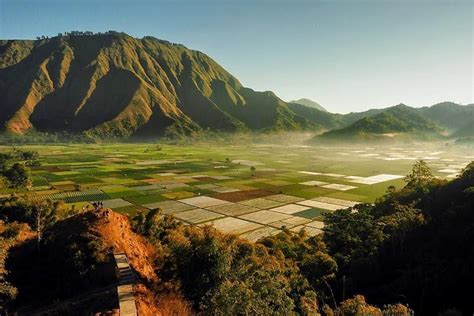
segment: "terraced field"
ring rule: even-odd
[[[365,148],[258,145],[226,146],[207,143],[181,146],[141,144],[25,146],[29,149],[40,151],[42,166],[32,169],[33,187],[26,193],[40,199],[64,200],[69,206],[79,209],[90,202],[100,200],[104,202],[104,206],[129,215],[155,208],[161,208],[164,214],[172,214],[187,224],[202,226],[210,224],[223,231],[236,233],[251,240],[276,233],[284,226],[293,231],[299,231],[302,227],[311,234],[318,234],[323,226],[324,214],[362,202],[372,202],[383,194],[389,186],[401,187],[404,178],[417,158],[426,160],[436,175],[443,177],[453,177],[474,158],[474,153],[464,148],[449,148],[444,145],[429,147],[405,148],[369,147]],[[12,191],[4,190],[0,194],[7,195]],[[6,151],[12,148],[0,147],[0,151]]]

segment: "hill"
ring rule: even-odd
[[[462,105],[451,102],[444,102],[442,103],[436,104],[430,107],[425,107],[418,109],[418,112],[425,117],[433,121],[449,131],[454,132],[461,127],[466,126],[474,121],[474,104],[466,105]],[[471,136],[473,135],[471,132]]]
[[[408,305],[419,315],[463,315],[472,312],[471,288],[474,281],[473,213],[474,201],[474,162],[468,165],[459,176],[449,182],[433,175],[425,162],[419,160],[405,179],[406,185],[399,189],[392,188],[373,204],[360,204],[325,214],[323,234],[310,237],[302,230],[296,233],[286,229],[276,235],[265,237],[254,243],[234,235],[221,233],[210,226],[185,225],[157,209],[139,213],[131,219],[112,211],[89,212],[59,217],[44,229],[41,241],[37,243],[35,209],[39,201],[17,196],[0,199],[0,310],[6,314],[31,315],[117,315],[118,297],[116,289],[125,283],[118,282],[114,254],[120,253],[127,257],[135,277],[124,280],[132,292],[139,315],[186,315],[202,314],[237,315],[243,314],[352,315],[355,309],[362,315],[413,315]],[[43,219],[49,221],[61,213],[52,212]],[[13,294],[4,305],[5,292]],[[383,308],[369,305],[365,298]],[[58,204],[48,203],[49,207],[57,208]]]
[[[32,311],[41,314],[65,314],[72,315],[99,314],[116,315],[119,307],[117,293],[117,270],[113,254],[122,253],[126,256],[135,276],[133,293],[139,315],[167,315],[186,310],[186,303],[178,300],[175,295],[171,300],[165,293],[159,301],[155,299],[151,288],[157,286],[158,282],[155,272],[158,253],[156,249],[141,236],[133,232],[128,217],[109,210],[108,216],[98,216],[91,212],[76,215],[57,222],[45,232],[41,245],[41,251],[38,255],[36,238],[27,240],[12,249],[7,259],[7,267],[10,271],[9,278],[18,289],[18,295],[12,308],[17,309],[20,314],[32,314]]]
[[[111,31],[106,33],[78,33],[37,40],[0,40],[0,131],[15,135],[31,134],[36,131],[50,133],[66,133],[70,138],[84,135],[96,138],[141,138],[182,135],[204,130],[233,132],[238,131],[284,131],[307,130],[318,132],[338,129],[326,136],[352,133],[378,135],[390,133],[411,132],[421,129],[424,133],[433,128],[427,122],[435,122],[451,134],[474,119],[474,105],[465,106],[448,102],[407,112],[405,118],[384,109],[372,109],[364,112],[344,114],[332,114],[312,100],[302,99],[286,103],[271,91],[259,92],[243,86],[238,80],[204,53],[189,49],[182,45],[150,37],[134,38],[126,34]]]
[[[294,103],[306,106],[307,107],[313,108],[324,112],[328,112],[323,106],[316,102],[312,100],[304,98],[296,100],[295,100],[288,102],[290,103]]]
[[[401,135],[414,137],[439,136],[442,130],[438,125],[420,115],[415,109],[402,104],[386,109],[377,114],[363,117],[350,125],[344,128],[332,130],[316,137],[317,139],[352,140],[356,139],[363,140],[390,138],[401,136]]]
[[[0,40],[0,125],[6,131],[22,135],[28,131],[82,133],[94,136],[107,137],[150,136],[173,134],[183,134],[203,129],[226,131],[251,130],[275,130],[316,129],[321,128],[315,123],[294,113],[286,103],[270,92],[257,92],[245,87],[233,76],[208,56],[180,45],[150,37],[136,39],[123,33],[109,32],[104,34],[60,36],[41,40]]]
[[[474,137],[474,117],[472,120],[468,121],[453,133],[453,137],[459,138]]]

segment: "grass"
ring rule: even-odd
[[[125,215],[132,217],[139,213],[140,212],[145,212],[149,210],[146,208],[134,205],[130,206],[126,206],[118,208],[115,208],[114,211],[116,211]]]
[[[398,179],[396,180],[388,181],[376,184],[370,185],[364,185],[358,188],[346,191],[346,192],[350,194],[361,195],[367,196],[362,202],[372,202],[376,199],[382,196],[386,193],[388,186],[394,186],[398,188],[402,187],[404,184],[404,179]]]
[[[133,204],[132,206],[120,207],[115,210],[130,215],[145,209],[141,206],[167,200],[182,199],[195,196],[213,196],[217,194],[210,189],[201,189],[195,186],[212,183],[216,185],[243,190],[265,189],[304,199],[326,196],[345,200],[370,203],[384,194],[389,185],[403,186],[403,180],[394,180],[371,185],[354,184],[347,179],[318,175],[301,174],[297,171],[307,171],[365,177],[384,173],[402,175],[409,173],[413,160],[386,161],[382,159],[363,157],[353,151],[360,150],[379,153],[382,158],[394,151],[406,151],[408,156],[420,148],[405,148],[401,149],[385,148],[368,149],[353,147],[313,147],[303,148],[274,145],[268,146],[256,146],[249,144],[232,146],[206,143],[171,145],[162,144],[162,150],[153,150],[157,145],[145,144],[123,144],[31,146],[21,146],[26,150],[37,150],[40,154],[42,166],[32,169],[33,188],[28,192],[42,198],[52,197],[60,198],[79,209],[89,201],[121,198]],[[443,151],[439,158],[448,158],[454,160],[444,163],[440,160],[427,162],[436,170],[442,169],[445,165],[467,163],[462,150],[446,148],[443,143],[438,149],[423,149],[433,151]],[[319,181],[357,186],[358,188],[342,192],[316,186],[312,187],[298,184],[307,181]],[[256,176],[251,176],[250,167],[225,162],[225,159],[257,161],[264,165],[257,166]],[[295,215],[313,219],[322,220],[321,210],[311,209]],[[88,189],[100,189],[103,193],[76,195],[63,193],[69,190],[79,188],[83,192]],[[212,176],[223,175],[233,179],[219,180],[207,178],[193,179],[193,175]],[[190,186],[183,188],[165,188],[167,184],[171,184],[186,183]],[[135,186],[144,186],[154,184],[153,189],[144,191],[134,190]],[[0,194],[10,194],[19,190],[2,188]],[[175,173],[177,176],[159,176],[163,173]],[[0,147],[0,152],[9,151],[9,147]],[[215,166],[225,166],[230,168],[216,169]],[[289,163],[277,163],[281,160],[291,161]],[[263,171],[270,168],[275,170]]]
[[[166,198],[160,194],[151,194],[147,195],[140,195],[125,197],[124,199],[132,204],[143,205],[149,204],[166,200]]]
[[[182,199],[191,197],[195,196],[193,192],[183,191],[178,191],[176,192],[171,192],[162,194],[162,196],[168,199]]]
[[[310,219],[323,219],[324,217],[324,213],[325,213],[329,212],[326,210],[315,208],[311,208],[313,209],[310,209],[295,213],[292,215]]]

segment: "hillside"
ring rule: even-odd
[[[12,282],[18,289],[19,296],[14,307],[22,314],[30,314],[32,310],[36,312],[55,314],[82,315],[96,313],[109,314],[118,310],[117,279],[113,253],[125,253],[136,276],[136,281],[133,292],[139,315],[166,315],[177,312],[170,309],[186,310],[186,303],[181,302],[175,297],[171,300],[166,294],[157,302],[151,288],[159,284],[155,272],[157,256],[157,250],[143,238],[132,231],[129,220],[126,216],[110,211],[107,217],[98,217],[91,212],[76,215],[58,222],[47,231],[41,246],[41,258],[37,254],[36,239],[25,242],[12,250],[7,262]],[[58,253],[62,254],[59,258]]]
[[[471,297],[471,290],[474,274],[471,267],[474,263],[474,211],[474,162],[470,163],[456,179],[449,181],[436,179],[423,161],[416,163],[405,187],[399,190],[390,191],[373,205],[358,205],[358,213],[347,210],[338,210],[325,218],[324,238],[330,253],[338,261],[339,273],[338,285],[334,292],[339,293],[344,278],[349,288],[360,292],[371,301],[381,302],[389,298],[401,298],[413,308],[416,315],[464,315],[472,313],[474,307]],[[389,313],[386,315],[407,315],[405,314]]]
[[[137,39],[123,33],[109,32],[105,34],[65,36],[33,41],[29,40],[18,40],[0,41],[0,126],[11,133],[22,134],[28,131],[83,133],[105,137],[154,136],[168,134],[181,134],[202,129],[227,131],[248,130],[273,130],[318,129],[319,125],[292,112],[286,103],[270,92],[257,92],[243,87],[239,81],[208,56],[180,45],[148,37]]]
[[[474,104],[467,105],[465,106],[451,102],[445,102],[443,103],[436,104],[430,107],[425,107],[418,109],[418,112],[425,117],[431,120],[450,131],[456,131],[461,127],[466,126],[474,121]],[[474,136],[472,132],[470,136]]]
[[[296,100],[295,100],[288,102],[290,103],[294,103],[306,106],[307,107],[313,108],[324,112],[329,112],[323,106],[316,102],[312,100],[304,98]]]
[[[474,281],[473,213],[474,201],[474,161],[467,165],[454,180],[445,180],[435,176],[424,160],[416,162],[402,187],[390,189],[372,205],[364,203],[325,213],[322,233],[311,237],[303,230],[282,229],[280,233],[260,238],[256,242],[216,230],[209,225],[187,225],[169,215],[163,215],[165,208],[138,212],[132,219],[108,209],[84,212],[68,210],[63,202],[40,202],[27,196],[11,195],[0,200],[0,311],[12,315],[109,315],[127,314],[121,303],[125,296],[136,308],[139,315],[354,315],[355,308],[362,315],[464,315],[472,312],[471,288]],[[37,240],[37,211],[45,223],[41,240]],[[128,274],[124,278],[124,264]]]
[[[453,133],[453,137],[460,138],[470,137],[474,137],[474,117],[472,120],[468,121]]]
[[[474,105],[465,106],[448,102],[407,112],[405,116],[382,109],[373,109],[360,113],[339,114],[329,113],[317,103],[308,99],[301,99],[287,103],[271,92],[258,92],[244,86],[233,76],[207,55],[180,45],[150,37],[136,39],[124,33],[108,32],[96,34],[69,35],[38,40],[0,40],[0,132],[5,131],[15,135],[21,135],[33,131],[91,136],[95,138],[141,138],[182,135],[203,130],[234,132],[239,131],[284,131],[307,130],[318,132],[338,129],[327,135],[377,134],[421,131],[425,133],[434,128],[429,122],[434,122],[451,133],[471,122],[474,117]]]
[[[380,138],[391,138],[403,135],[407,135],[415,137],[438,136],[442,130],[438,125],[418,114],[416,110],[405,105],[401,104],[382,111],[381,113],[371,116],[367,116],[344,128],[332,130],[317,137],[317,139],[352,140],[356,139],[365,140]]]

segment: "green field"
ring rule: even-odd
[[[275,222],[291,228],[307,228],[310,232],[318,233],[318,229],[303,219],[322,220],[324,212],[330,212],[348,203],[371,202],[383,195],[388,186],[401,187],[404,183],[403,178],[417,159],[426,160],[436,176],[451,178],[474,158],[474,154],[461,148],[414,146],[409,148],[389,147],[329,147],[289,146],[260,144],[231,146],[212,143],[199,143],[191,145],[119,144],[25,146],[21,149],[35,150],[40,153],[41,166],[32,168],[33,187],[23,192],[42,199],[63,200],[70,205],[79,208],[86,202],[101,200],[109,203],[117,211],[131,215],[139,211],[160,207],[165,213],[182,214],[182,219],[189,224],[205,225],[216,222],[221,229],[231,231],[234,224],[244,227],[238,232],[256,239],[258,231],[267,232],[273,218],[264,218],[269,214],[275,214]],[[289,204],[288,214],[271,209]],[[252,217],[247,214],[263,210],[271,212]],[[0,195],[12,194],[12,189],[4,189]],[[0,151],[10,151],[11,147],[0,147]],[[300,210],[291,213],[292,206]],[[229,217],[225,222],[221,217]]]

